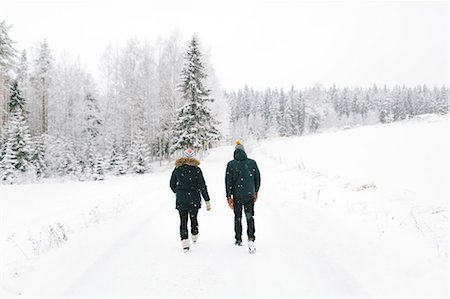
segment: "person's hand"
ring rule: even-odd
[[[258,198],[258,192],[255,192],[253,199],[254,202],[256,202]]]
[[[206,201],[205,204],[206,202],[206,207],[207,211],[210,211],[211,210],[211,206],[210,201]]]
[[[234,206],[232,197],[227,197],[228,204],[231,209],[233,209]]]

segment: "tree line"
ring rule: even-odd
[[[418,115],[431,113],[440,114],[447,114],[449,106],[449,89],[445,86],[439,87],[435,86],[431,88],[425,85],[412,87],[396,86],[389,88],[385,86],[381,87],[374,85],[369,88],[349,87],[339,88],[334,85],[328,88],[318,85],[310,88],[298,89],[293,87],[287,91],[280,89],[267,89],[263,91],[255,90],[247,86],[236,91],[228,92],[226,96],[230,110],[230,134],[234,137],[262,139],[275,136],[298,136],[307,133],[314,133],[320,129],[337,127],[344,128],[359,125],[379,123],[386,123],[411,118]]]
[[[207,53],[203,55],[197,36],[191,39],[187,48],[183,45],[181,36],[177,31],[167,38],[160,38],[154,43],[131,38],[124,44],[111,44],[107,46],[101,59],[101,79],[96,82],[79,61],[64,53],[56,60],[47,41],[42,41],[36,48],[19,52],[14,47],[14,41],[9,35],[10,26],[3,21],[0,25],[0,111],[1,118],[0,180],[7,183],[30,182],[39,178],[67,176],[83,180],[102,180],[106,174],[147,173],[150,169],[151,162],[166,160],[186,146],[202,151],[208,149],[218,138],[217,122],[214,118],[215,103],[214,96],[221,97],[220,89]],[[186,138],[185,130],[201,133]],[[215,91],[211,92],[206,86],[211,86]],[[195,119],[186,124],[188,118]],[[189,105],[197,108],[188,110]]]
[[[404,86],[363,88],[359,87],[345,88],[316,86],[300,89],[293,87],[288,90],[278,89],[255,90],[247,86],[241,89],[225,93],[220,87],[207,51],[202,50],[198,37],[194,36],[185,48],[180,34],[176,32],[152,43],[132,38],[121,44],[111,44],[106,47],[101,59],[101,78],[94,79],[80,61],[65,53],[56,59],[48,42],[44,40],[34,48],[18,52],[9,34],[10,26],[3,21],[0,26],[0,181],[8,183],[29,182],[40,178],[64,176],[82,180],[102,180],[106,174],[119,175],[130,173],[142,174],[149,171],[151,163],[166,161],[188,146],[200,152],[209,149],[221,138],[251,138],[262,139],[274,136],[298,136],[333,127],[344,128],[364,124],[387,123],[429,113],[448,114],[448,87]],[[226,136],[220,134],[218,118],[230,125]]]

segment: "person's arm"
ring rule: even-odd
[[[258,197],[258,194],[260,186],[261,180],[260,172],[258,167],[256,161],[254,161],[255,165],[254,183],[255,185],[255,198],[254,200],[255,202]]]
[[[233,189],[232,174],[230,163],[230,161],[227,165],[225,178],[226,196],[228,198],[230,198],[232,194]]]
[[[205,202],[209,202],[210,200],[210,198],[208,193],[207,188],[202,172],[200,168],[198,168],[198,187],[201,193],[203,198],[204,198]]]
[[[227,165],[225,179],[226,196],[229,207],[233,209],[233,201],[232,197],[233,185],[233,178],[230,163],[231,163],[230,161]]]
[[[170,181],[170,187],[174,193],[176,193],[177,181],[175,174],[175,169],[172,173]]]

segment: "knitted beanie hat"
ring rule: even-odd
[[[244,151],[245,151],[245,149],[243,145],[242,145],[240,140],[239,139],[234,143],[236,143],[235,150],[240,149]]]
[[[183,152],[184,157],[189,158],[193,158],[195,154],[195,153],[192,148],[189,148],[184,151]]]

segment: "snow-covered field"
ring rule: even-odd
[[[201,164],[212,200],[212,210],[201,209],[199,217],[200,239],[187,254],[182,253],[178,230],[179,222],[172,194],[168,186],[172,167],[155,168],[152,174],[108,179],[102,182],[73,182],[2,186],[1,196],[1,268],[2,296],[109,297],[157,296],[254,297],[312,296],[331,297],[448,297],[448,117],[426,117],[393,124],[372,126],[296,138],[266,141],[258,145],[247,144],[248,155],[257,161],[262,174],[262,185],[255,212],[257,255],[248,254],[246,248],[233,246],[233,212],[228,208],[224,195],[224,174],[227,161],[232,157],[233,146],[215,148]]]

